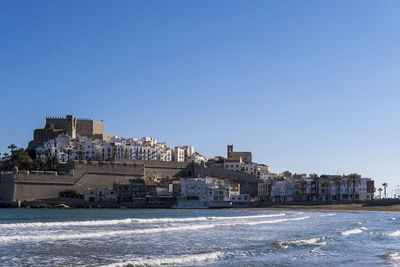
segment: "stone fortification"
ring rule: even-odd
[[[0,177],[0,200],[7,201],[44,199],[57,198],[60,191],[67,190],[75,190],[82,194],[86,188],[107,187],[112,187],[113,183],[118,182],[128,182],[130,179],[144,176],[144,164],[139,164],[100,162],[72,162],[60,167],[60,172],[39,172],[15,171],[12,173],[2,173]]]
[[[73,161],[66,164],[59,164],[58,172],[24,171],[15,171],[12,173],[2,173],[0,177],[0,201],[32,200],[57,198],[60,191],[67,190],[75,190],[82,194],[86,188],[106,187],[111,188],[114,182],[128,182],[130,179],[138,177],[155,178],[179,178],[202,177],[209,176],[228,180],[241,185],[241,193],[255,196],[257,193],[257,186],[258,180],[256,176],[249,174],[238,172],[233,172],[220,167],[200,165],[192,163],[152,161],[130,160],[121,160],[117,162]]]
[[[96,139],[104,139],[104,121],[96,121],[88,119],[80,119],[76,118],[72,115],[68,115],[64,118],[58,117],[46,117],[46,126],[42,129],[34,129],[34,138],[29,144],[29,149],[35,149],[40,146],[45,142],[50,140],[58,136],[58,135],[65,134],[72,138],[76,138],[77,135],[91,138]]]
[[[145,174],[146,178],[179,178],[202,177],[209,176],[227,180],[241,184],[241,193],[245,194],[249,194],[253,196],[257,195],[258,178],[254,175],[241,172],[236,172],[230,171],[222,167],[211,166],[207,166],[200,164],[193,163],[175,162],[151,161],[147,161],[127,159],[118,159],[118,161],[129,163],[143,164],[145,167]]]
[[[118,159],[118,162],[136,164],[143,164],[145,167],[145,177],[150,179],[151,178],[162,178],[183,177],[198,177],[194,173],[193,164],[189,163],[182,162],[162,161],[154,161],[126,159]]]

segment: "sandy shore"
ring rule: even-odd
[[[400,212],[400,204],[390,205],[377,205],[355,204],[341,204],[319,205],[289,205],[275,204],[277,205],[272,205],[265,207],[261,207],[258,209],[271,209],[294,210],[309,210],[332,211],[371,211],[392,212]]]

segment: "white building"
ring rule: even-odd
[[[185,150],[183,148],[179,147],[175,147],[173,153],[173,160],[177,162],[185,162]]]
[[[264,177],[269,174],[269,168],[267,165],[255,163],[242,163],[241,167],[243,172],[250,174],[252,174],[260,178]]]
[[[251,201],[250,195],[248,194],[240,194],[238,195],[231,195],[229,199],[229,200],[231,203],[232,207],[244,207],[248,206]]]
[[[225,158],[224,161],[224,168],[230,171],[241,171],[242,159],[240,158]]]
[[[170,192],[177,197],[179,189],[181,191],[180,198],[178,198],[178,207],[183,208],[194,207],[229,207],[233,206],[238,207],[243,206],[247,206],[251,200],[250,195],[246,194],[240,194],[240,185],[227,183],[225,181],[215,178],[207,177],[209,178],[193,178],[180,181],[175,181],[169,185]]]
[[[191,162],[197,163],[200,164],[207,162],[207,158],[197,152],[194,152],[191,156]]]
[[[156,139],[149,137],[144,137],[139,140],[131,138],[121,138],[114,136],[108,138],[108,141],[102,140],[93,140],[89,138],[77,136],[74,140],[63,134],[45,143],[36,149],[37,157],[45,161],[48,156],[55,157],[61,162],[66,162],[69,160],[88,160],[105,161],[113,159],[155,160],[162,161],[195,162],[199,163],[208,159],[194,151],[194,146],[187,146],[177,147],[173,149],[169,148],[165,143],[159,143]]]
[[[84,190],[84,201],[87,202],[91,202],[95,203],[102,202],[117,202],[117,193],[112,190],[107,189],[100,187],[98,188],[91,189],[91,188]]]
[[[193,179],[188,179],[181,181],[181,196],[188,199],[196,199],[200,201],[207,201],[211,200],[213,192],[212,188],[212,184],[208,183],[206,179],[204,178],[191,178]]]

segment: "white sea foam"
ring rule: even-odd
[[[320,215],[322,217],[333,216],[337,215],[334,213],[324,213]]]
[[[115,263],[108,265],[102,267],[130,266],[152,266],[171,265],[192,264],[196,263],[209,262],[215,261],[224,256],[224,253],[217,251],[218,252],[206,253],[197,254],[183,255],[177,255],[173,257],[159,258],[135,258],[134,260],[130,260],[122,262]]]
[[[198,230],[203,229],[218,227],[236,226],[245,225],[251,225],[270,224],[283,222],[290,221],[294,221],[303,220],[309,218],[309,216],[306,217],[281,219],[262,221],[242,222],[220,223],[197,224],[195,225],[186,225],[170,227],[151,228],[128,230],[108,231],[88,232],[84,233],[56,234],[48,235],[50,234],[24,235],[4,236],[0,236],[0,243],[26,241],[41,241],[64,240],[98,238],[114,236],[123,236],[135,234],[149,234],[161,232],[178,231]]]
[[[24,223],[20,223],[0,224],[0,229],[21,228],[30,228],[53,227],[58,227],[81,226],[99,226],[122,225],[126,224],[157,223],[163,223],[186,222],[200,221],[219,220],[233,220],[250,219],[265,218],[285,216],[285,213],[281,213],[277,214],[269,214],[249,216],[242,216],[220,217],[202,217],[180,218],[153,218],[147,219],[135,218],[131,218],[116,220],[99,220],[77,221],[55,222],[44,222]]]
[[[325,239],[331,237],[329,236],[323,236],[315,238],[298,240],[288,241],[280,241],[276,242],[276,245],[284,249],[287,249],[289,245],[298,246],[321,246],[326,245]]]
[[[359,227],[361,228],[357,228],[349,230],[347,230],[340,233],[344,236],[348,236],[354,234],[358,234],[363,232],[363,230],[367,230],[367,228],[363,227]]]
[[[390,260],[400,260],[400,257],[399,252],[392,252],[390,253],[389,253],[381,255],[379,256],[382,258]]]
[[[395,237],[400,236],[400,230],[398,230],[393,232],[387,233],[385,233],[385,235]]]

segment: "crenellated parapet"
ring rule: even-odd
[[[33,140],[29,144],[29,148],[34,150],[45,142],[46,142],[56,137],[61,134],[65,134],[72,138],[76,138],[78,136],[84,136],[89,138],[98,139],[104,139],[104,121],[97,121],[85,118],[80,120],[72,115],[67,115],[64,117],[50,116],[46,116],[46,124],[44,128],[34,130],[34,136]]]

